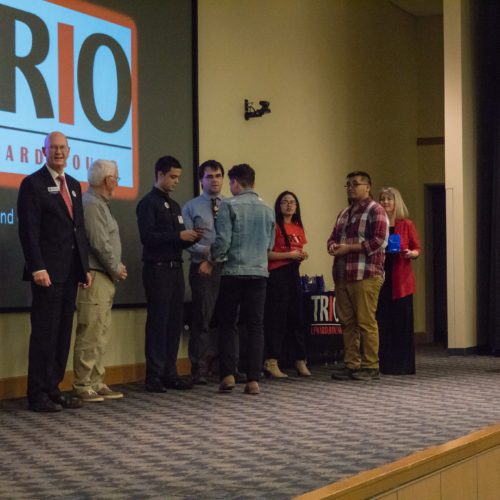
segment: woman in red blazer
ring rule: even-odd
[[[413,309],[413,295],[416,290],[416,284],[410,261],[416,259],[421,253],[420,244],[416,230],[412,222],[408,218],[408,210],[399,191],[395,188],[390,187],[381,189],[378,200],[385,210],[390,222],[390,234],[396,234],[400,236],[400,253],[386,253],[385,268],[385,281],[380,293],[377,311],[380,344],[379,348],[380,368],[381,373],[394,375],[415,374],[414,328]]]

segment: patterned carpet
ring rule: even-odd
[[[475,356],[465,357],[447,357],[445,350],[426,348],[417,353],[417,375],[404,377],[384,376],[380,381],[364,382],[349,381],[339,382],[330,379],[330,367],[312,366],[312,379],[299,379],[292,371],[288,380],[262,381],[260,396],[243,395],[241,385],[231,394],[217,394],[215,383],[189,391],[152,394],[144,392],[140,383],[119,386],[126,394],[125,399],[88,404],[81,410],[65,410],[57,414],[39,414],[28,411],[25,399],[0,402],[0,499],[286,499],[357,473],[395,460],[434,445],[441,444],[500,421],[500,358]]]

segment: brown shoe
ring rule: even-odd
[[[289,376],[288,375],[282,372],[279,367],[277,359],[266,359],[264,363],[264,373],[265,373],[267,377],[280,378],[286,378]]]
[[[245,386],[244,391],[245,394],[256,395],[260,393],[260,390],[259,385],[257,381],[250,381],[252,382],[248,382]]]
[[[90,390],[77,393],[76,396],[78,398],[84,402],[102,402],[104,401],[104,397],[100,395],[96,392],[94,390],[90,389]]]
[[[233,375],[226,375],[228,376],[224,377],[220,384],[219,388],[219,392],[224,393],[231,392],[232,390],[235,386],[235,379]]]
[[[310,377],[311,373],[307,367],[305,360],[298,360],[295,362],[295,366],[297,370],[298,375],[304,377]]]

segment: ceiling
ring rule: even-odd
[[[443,15],[443,5],[442,0],[390,0],[393,4],[397,6],[403,10],[415,16],[424,16]]]

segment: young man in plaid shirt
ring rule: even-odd
[[[334,257],[333,274],[336,297],[336,310],[343,329],[344,351],[344,361],[345,367],[332,373],[332,378],[342,380],[350,379],[361,380],[379,379],[379,340],[378,327],[375,315],[377,307],[379,292],[384,280],[385,248],[387,244],[389,232],[389,223],[385,210],[371,198],[371,178],[366,172],[357,171],[348,174],[346,185],[349,206],[339,213],[332,233],[327,243],[328,253]]]

